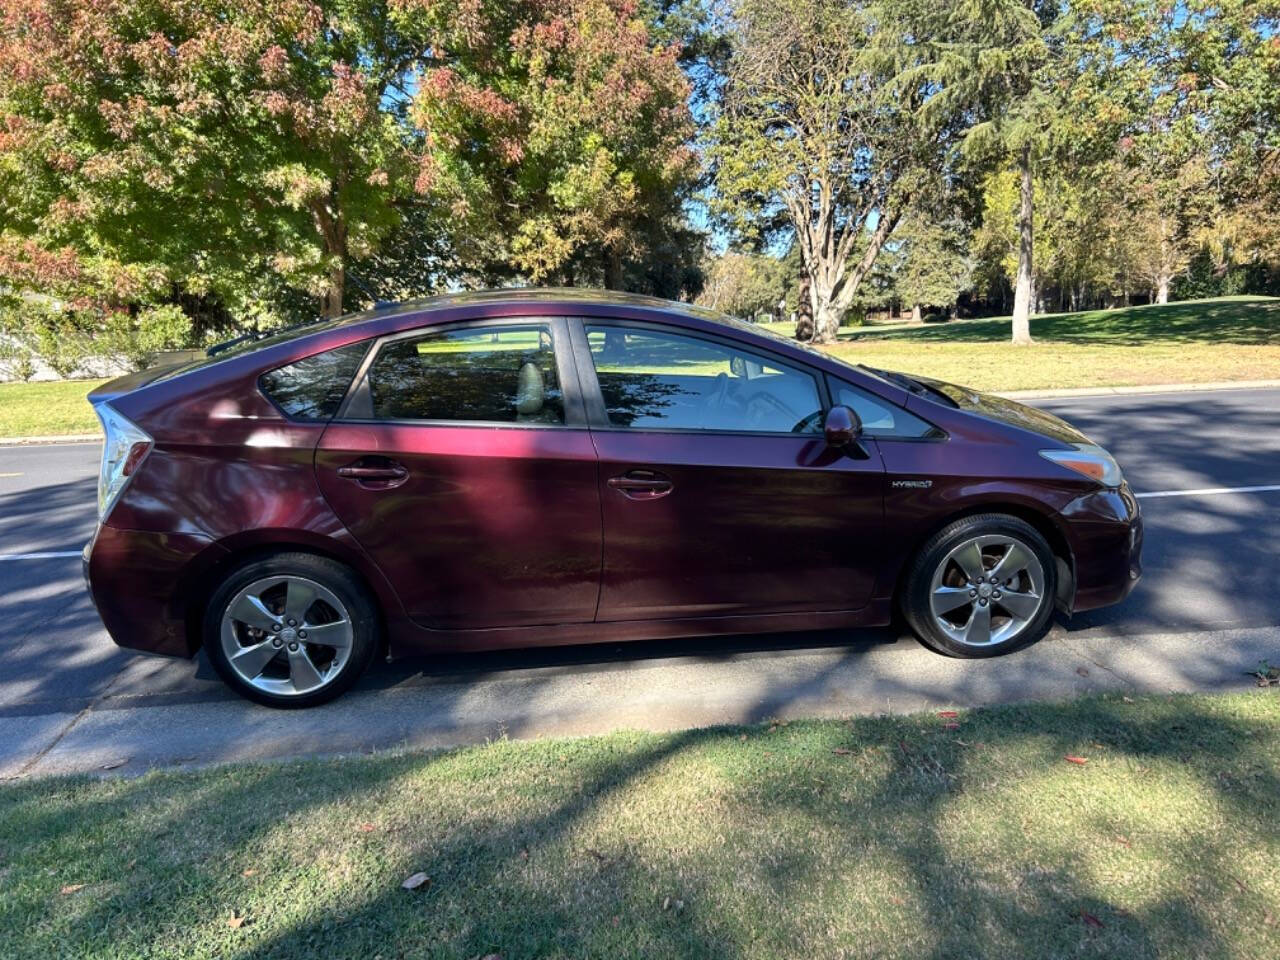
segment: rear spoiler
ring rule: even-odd
[[[89,404],[96,405],[111,400],[139,389],[188,364],[190,361],[180,360],[173,362],[159,365],[116,378],[93,389],[88,395]]]

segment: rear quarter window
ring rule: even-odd
[[[331,419],[336,413],[369,346],[369,341],[363,341],[307,357],[263,374],[259,381],[262,391],[291,419],[307,421],[322,421]]]

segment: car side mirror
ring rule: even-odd
[[[858,414],[847,405],[836,405],[827,412],[824,421],[824,435],[827,444],[834,448],[845,448],[860,439],[862,429]]]

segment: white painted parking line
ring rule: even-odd
[[[82,551],[77,550],[71,551],[38,552],[17,554],[0,554],[0,561],[13,560],[33,560],[69,558],[82,556]]]
[[[1255,493],[1280,491],[1280,484],[1237,487],[1204,488],[1194,489],[1145,492],[1134,494],[1138,499],[1188,496],[1207,496],[1237,493]]]

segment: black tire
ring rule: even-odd
[[[229,687],[245,698],[270,707],[289,709],[310,707],[333,700],[350,688],[367,668],[379,646],[380,624],[376,606],[359,577],[345,565],[328,558],[304,552],[282,552],[246,562],[229,572],[210,598],[202,622],[204,645],[211,663]],[[322,685],[317,688],[283,695],[261,689],[245,679],[231,663],[223,644],[224,617],[230,603],[245,589],[258,582],[277,577],[301,578],[330,592],[345,609],[346,617],[338,620],[350,623],[350,646],[345,660],[330,677],[326,672]],[[288,670],[278,656],[270,668]],[[297,646],[323,652],[324,648],[301,642]],[[321,618],[325,609],[333,611],[336,607],[321,606]],[[285,664],[291,655],[282,649]],[[239,625],[232,630],[243,631],[246,627]]]
[[[923,644],[939,653],[959,658],[985,658],[1003,655],[1033,643],[1046,633],[1053,617],[1057,588],[1057,564],[1052,550],[1040,532],[1023,520],[1006,514],[981,514],[962,518],[947,525],[923,545],[910,565],[904,583],[900,606],[908,625]],[[1035,593],[1042,601],[1039,607],[1014,634],[1003,640],[979,646],[959,642],[940,625],[931,604],[935,574],[953,551],[970,541],[982,537],[1006,537],[1023,545],[1039,562],[1043,585]],[[987,600],[990,605],[987,622],[992,623],[999,617],[1008,617],[1005,622],[1016,626],[1016,619],[1004,611],[999,600]],[[959,566],[948,566],[949,576],[953,579],[961,573]],[[961,624],[953,628],[953,633],[964,628]],[[953,615],[958,619],[964,615],[961,611]],[[1029,572],[1017,576],[1029,578]]]

